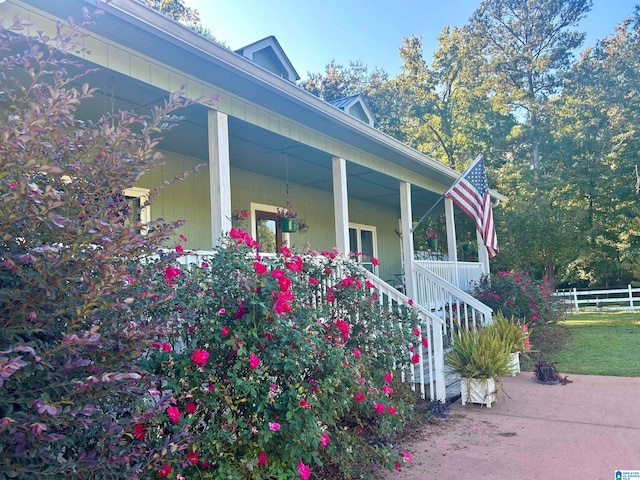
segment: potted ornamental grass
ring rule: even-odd
[[[463,406],[467,403],[478,403],[489,408],[497,399],[498,388],[502,388],[499,377],[511,375],[510,363],[510,345],[504,342],[495,329],[490,327],[468,330],[460,329],[451,344],[451,350],[445,355],[449,372],[459,375],[461,379],[461,399]]]
[[[510,353],[510,363],[511,375],[514,376],[520,372],[520,353],[524,351],[524,347],[526,338],[525,333],[520,322],[513,317],[509,318],[505,317],[502,312],[498,312],[494,317],[494,323],[490,328],[494,329],[497,334],[507,346]]]

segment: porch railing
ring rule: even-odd
[[[476,262],[462,262],[444,261],[422,260],[416,260],[415,263],[434,273],[443,279],[461,289],[466,291],[469,287],[471,282],[479,280],[484,273],[481,264]],[[456,272],[456,265],[457,267],[457,275]]]
[[[478,325],[492,322],[492,309],[451,283],[419,264],[414,264],[414,284],[416,295],[415,301],[429,312],[443,320],[444,334],[451,337],[456,330],[454,325],[459,324],[462,328],[473,328]]]

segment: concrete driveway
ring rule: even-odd
[[[437,419],[423,427],[423,431],[399,447],[400,451],[408,451],[413,457],[412,461],[403,465],[400,471],[387,474],[385,478],[389,480],[414,480],[418,479],[457,480],[509,479],[522,480],[615,480],[617,470],[640,471],[640,378],[568,375],[570,383],[566,385],[542,385],[534,382],[532,372],[520,372],[518,376],[503,379],[504,389],[509,398],[502,393],[490,409],[476,405],[462,406],[459,400],[451,406],[449,419]]]

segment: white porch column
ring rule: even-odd
[[[226,114],[211,109],[208,113],[209,174],[210,178],[210,205],[212,245],[216,245],[223,234],[231,229],[231,197],[228,118]]]
[[[350,252],[349,228],[348,197],[346,167],[346,160],[338,157],[333,157],[332,164],[333,191],[336,240],[336,246],[340,252],[346,255]]]
[[[476,229],[476,236],[478,247],[478,256],[479,262],[482,266],[483,274],[486,275],[490,274],[490,268],[488,252],[481,235]]]
[[[412,213],[411,190],[411,184],[407,182],[400,182],[401,226],[402,230],[403,260],[406,294],[410,299],[415,299],[416,295],[414,280],[414,247],[412,227]]]
[[[449,198],[445,198],[444,200],[447,243],[448,259],[454,263],[454,278],[456,286],[459,286],[458,266],[457,249],[457,242],[455,226],[454,207],[453,201]]]

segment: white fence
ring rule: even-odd
[[[627,288],[592,290],[580,290],[574,289],[567,291],[558,291],[554,293],[554,296],[561,298],[568,307],[574,312],[587,311],[596,311],[607,310],[611,311],[620,310],[629,310],[634,311],[640,307],[640,288],[633,288],[629,284]]]

